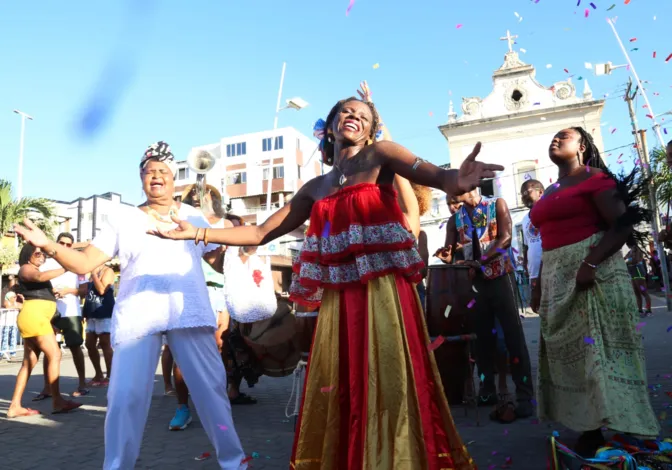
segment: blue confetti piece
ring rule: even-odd
[[[584,337],[584,343],[589,344],[595,344],[595,340],[591,337]]]
[[[672,326],[671,326],[667,328],[666,332],[670,333],[668,332],[672,331]]]
[[[261,455],[257,452],[252,452],[251,456],[253,457],[251,458],[258,459],[260,456]]]
[[[485,377],[484,374],[481,374],[480,377],[481,382],[484,382]]]
[[[559,433],[557,431],[553,431],[552,435],[557,438],[559,437]]]
[[[497,334],[497,330],[494,328],[493,327],[492,332],[493,334]]]
[[[330,232],[330,223],[331,222],[327,221],[323,229],[322,234],[322,238],[326,238],[329,236]]]

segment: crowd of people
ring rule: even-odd
[[[630,179],[613,176],[602,160],[589,132],[577,127],[560,130],[549,144],[549,156],[558,168],[558,181],[546,189],[539,181],[527,180],[521,187],[521,199],[531,209],[523,224],[526,249],[522,255],[530,277],[532,309],[542,317],[539,366],[536,388],[518,309],[514,262],[511,250],[512,222],[505,199],[483,197],[478,189],[484,179],[493,178],[503,167],[477,161],[479,143],[457,170],[440,169],[379,134],[384,127],[365,85],[359,96],[338,101],[318,128],[323,162],[333,170],[304,184],[289,202],[258,226],[249,226],[221,209],[221,194],[212,186],[189,188],[178,202],[173,198],[176,163],[166,142],[155,143],[144,152],[138,168],[146,202],[110,222],[88,246],[78,252],[67,233],[53,241],[28,220],[14,229],[26,242],[21,252],[18,282],[23,303],[17,320],[26,352],[7,417],[27,416],[37,412],[20,405],[29,375],[44,351],[45,387],[39,397],[52,399],[54,413],[70,412],[81,404],[61,398],[58,381],[60,353],[53,329],[61,331],[81,379],[73,396],[86,394],[90,386],[109,386],[105,428],[105,470],[133,468],[138,457],[151,399],[154,372],[161,356],[166,394],[177,396],[177,411],[168,429],[183,430],[191,423],[190,396],[223,470],[246,468],[246,458],[231,415],[231,404],[253,404],[257,401],[239,390],[243,378],[252,384],[260,377],[252,359],[242,353],[241,322],[231,315],[223,290],[227,282],[223,266],[227,255],[246,260],[261,246],[309,222],[290,288],[291,300],[319,311],[290,463],[292,469],[350,468],[476,469],[475,465],[453,422],[425,325],[424,282],[429,255],[418,217],[427,210],[428,187],[446,191],[453,215],[446,226],[446,244],[434,254],[445,263],[468,266],[475,297],[473,312],[480,404],[495,406],[491,419],[504,423],[536,414],[582,433],[575,450],[589,457],[604,443],[603,428],[652,440],[661,431],[648,399],[643,345],[636,324],[640,315],[650,315],[650,298],[642,308],[640,277],[636,227],[649,216],[636,202],[638,188]],[[79,298],[85,298],[86,345],[95,370],[94,380],[86,383],[81,352],[83,334]],[[506,380],[495,387],[495,376],[506,376],[496,351],[505,350],[515,386],[515,403],[506,400]],[[114,274],[104,265],[117,257],[121,267],[118,291],[113,295]],[[626,261],[620,251],[627,242],[633,248]],[[107,375],[103,374],[97,342],[103,351]],[[91,274],[87,283],[77,276]]]

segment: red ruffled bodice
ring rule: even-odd
[[[421,278],[420,270],[425,266],[415,244],[415,239],[407,227],[406,219],[397,202],[397,194],[392,185],[380,185],[365,183],[347,187],[315,203],[311,213],[310,224],[300,253],[293,263],[294,274],[290,291],[290,300],[312,307],[319,307],[323,289],[342,289],[350,285],[367,282],[372,279],[392,273],[401,273],[413,282],[419,282]]]

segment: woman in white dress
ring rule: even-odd
[[[105,470],[134,468],[139,453],[152,395],[154,374],[159,360],[163,333],[176,360],[180,366],[202,424],[216,451],[218,463],[222,469],[245,469],[244,454],[232,421],[231,409],[226,390],[226,374],[213,335],[216,328],[216,318],[211,306],[200,260],[219,245],[207,245],[209,225],[201,213],[190,206],[172,201],[176,164],[167,144],[159,142],[149,147],[143,155],[140,166],[140,175],[147,201],[139,207],[123,211],[81,252],[55,244],[29,220],[24,221],[25,226],[15,226],[15,231],[28,242],[42,249],[70,271],[84,275],[117,255],[121,265],[120,286],[113,314],[111,338],[115,353],[108,395],[108,409],[105,425]],[[170,217],[186,218],[198,228],[204,242],[160,240],[147,234],[148,229],[174,226]]]

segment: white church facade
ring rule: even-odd
[[[455,114],[451,101],[447,123],[438,128],[447,140],[450,158],[450,167],[458,169],[478,141],[482,143],[479,159],[504,166],[505,170],[492,180],[481,186],[482,195],[505,198],[511,212],[514,228],[513,244],[516,249],[522,242],[521,221],[527,210],[522,204],[519,194],[522,183],[528,179],[535,179],[547,186],[557,180],[557,169],[548,156],[548,148],[554,135],[560,130],[568,127],[581,126],[593,135],[597,147],[603,151],[603,142],[600,123],[605,100],[594,99],[586,79],[575,84],[570,77],[547,88],[535,79],[536,72],[534,66],[523,63],[517,52],[513,50],[514,37],[507,30],[507,36],[500,39],[508,41],[509,47],[502,66],[493,73],[493,89],[485,98],[473,97],[462,98],[462,116]],[[428,236],[430,254],[444,244],[445,228],[442,224],[449,216],[445,196],[436,191],[431,213],[423,218],[423,228]],[[576,94],[579,83],[583,87],[581,95]]]

